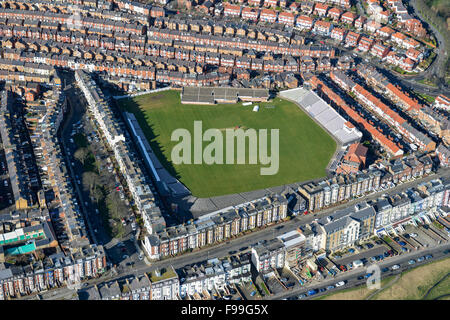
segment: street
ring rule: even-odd
[[[272,239],[284,233],[297,229],[299,226],[307,224],[320,217],[326,216],[335,211],[356,203],[364,201],[373,200],[385,193],[396,192],[404,190],[418,183],[432,180],[444,176],[448,176],[450,169],[443,169],[441,168],[437,174],[432,174],[424,178],[407,182],[388,190],[383,190],[365,197],[358,198],[311,215],[298,216],[288,221],[259,230],[225,242],[188,253],[154,262],[149,267],[141,261],[133,266],[123,267],[119,269],[120,273],[110,273],[99,278],[92,279],[85,282],[91,285],[111,281],[133,275],[139,275],[156,269],[165,268],[171,265],[176,269],[195,262],[204,261],[210,258],[215,257],[219,258],[230,255],[230,252],[244,252],[249,251],[252,245],[260,241]],[[62,294],[67,294],[69,290],[66,288],[54,289]],[[416,251],[407,254],[413,254],[418,252]]]
[[[396,275],[410,268],[449,256],[449,254],[444,254],[444,251],[450,248],[450,243],[445,243],[433,248],[420,250],[389,258],[380,262],[375,263],[380,269],[387,268],[390,269],[382,274],[382,278],[392,275]],[[310,285],[268,297],[270,299],[282,299],[303,294],[314,288],[326,288],[327,286],[334,285],[340,281],[346,281],[345,285],[339,288],[339,290],[351,288],[366,283],[366,279],[358,279],[358,277],[367,274],[366,267],[362,268],[358,268],[338,275],[334,278]],[[408,260],[415,259],[426,255],[431,254],[434,258],[421,262],[417,262],[412,265],[408,264]],[[328,289],[327,291],[320,293],[314,295],[314,298],[331,292]],[[397,264],[401,267],[396,270],[392,270],[392,266]],[[338,291],[337,289],[332,289],[332,293]],[[309,299],[310,297],[305,298]]]

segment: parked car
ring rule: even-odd
[[[349,253],[353,253],[356,251],[352,248],[351,248],[349,249],[348,250]]]
[[[398,244],[402,246],[406,246],[406,243],[403,241],[398,241]]]
[[[413,238],[416,238],[418,236],[417,233],[410,233],[409,236]]]
[[[411,265],[415,264],[417,262],[413,259],[412,259],[408,261],[408,264]]]
[[[346,283],[346,281],[344,280],[342,281],[340,281],[335,284],[336,287],[340,287],[345,285]]]
[[[389,271],[389,268],[386,267],[382,269],[382,271],[383,273]]]
[[[426,261],[427,260],[432,258],[434,257],[430,254],[429,254],[425,256]]]
[[[288,288],[292,288],[291,287],[295,286],[295,283],[291,282],[289,284],[288,282],[285,286]]]
[[[417,262],[421,262],[425,260],[425,256],[421,257],[420,256],[417,260]]]
[[[307,293],[308,296],[310,296],[314,295],[318,293],[318,290],[316,289],[311,289],[313,290],[309,290]]]
[[[327,290],[331,290],[335,288],[335,286],[333,285],[329,285],[327,288]]]
[[[396,270],[400,268],[401,267],[397,264],[393,266],[392,267],[391,269],[393,270]]]

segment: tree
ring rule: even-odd
[[[75,159],[76,159],[82,163],[83,165],[84,166],[89,154],[89,152],[87,148],[79,148],[74,154]]]
[[[94,173],[95,172],[87,171],[89,172],[84,172],[82,177],[83,183],[85,190],[89,190],[92,194],[92,192],[97,184],[97,182],[99,178],[98,174]]]
[[[116,192],[112,192],[108,194],[106,201],[108,208],[111,217],[120,220],[121,214],[120,215],[121,212],[126,210],[126,209],[123,204],[119,197],[118,197]]]
[[[92,190],[92,195],[97,203],[97,204],[104,199],[104,194],[102,188],[98,185],[96,184],[94,187],[93,192]]]

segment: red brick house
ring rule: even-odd
[[[259,21],[264,22],[272,23],[276,22],[277,18],[277,14],[276,11],[269,9],[262,9],[260,13]]]
[[[357,15],[352,12],[348,11],[343,14],[342,14],[341,18],[341,22],[349,24],[353,24],[357,17]]]

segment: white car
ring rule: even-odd
[[[397,264],[393,266],[392,265],[392,270],[396,270],[400,268],[401,267]]]
[[[415,238],[418,236],[417,233],[413,233],[409,234],[410,237]]]
[[[345,281],[341,281],[337,283],[336,282],[335,286],[338,287],[344,286],[346,282]]]

